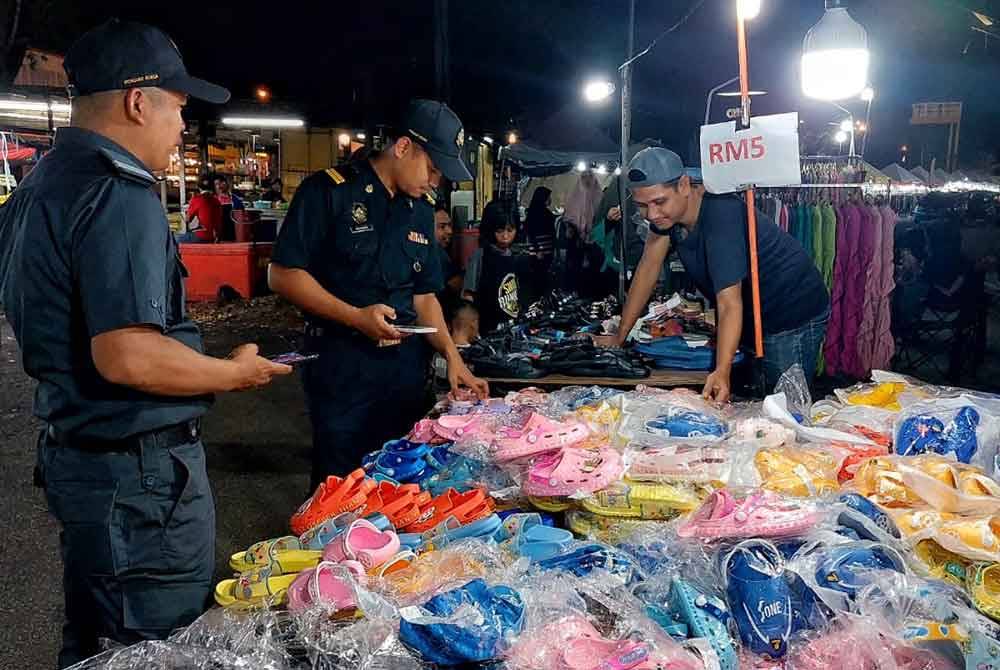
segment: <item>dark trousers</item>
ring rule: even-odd
[[[141,446],[129,451],[95,452],[53,445],[44,434],[40,441],[39,465],[49,509],[62,526],[60,541],[64,568],[65,618],[59,668],[67,667],[99,652],[99,639],[106,638],[127,645],[144,640],[165,638],[177,628],[190,624],[204,611],[210,599],[214,568],[215,510],[206,470],[204,449],[200,442],[166,448],[156,445],[156,437],[143,438]]]
[[[428,409],[425,387],[427,371],[425,344],[418,335],[407,339],[399,345],[380,348],[360,335],[347,334],[338,336],[306,336],[307,350],[320,354],[320,358],[303,367],[302,378],[313,429],[313,441],[311,490],[329,475],[341,476],[359,467],[363,456],[382,447],[386,441],[405,436]]]

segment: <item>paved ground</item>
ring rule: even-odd
[[[0,668],[14,670],[54,668],[60,635],[62,589],[56,525],[47,513],[43,494],[31,484],[37,423],[31,416],[33,384],[20,370],[15,342],[5,319],[0,322],[0,537]],[[298,378],[287,376],[262,391],[221,396],[205,421],[205,440],[218,513],[217,572],[223,576],[230,553],[264,537],[287,533],[287,518],[304,498],[308,484],[310,431]],[[240,338],[241,325],[233,336],[222,322],[209,327],[206,334],[207,347],[216,354],[226,353]],[[280,328],[262,338],[262,350],[279,354],[291,348],[281,335],[288,331]]]

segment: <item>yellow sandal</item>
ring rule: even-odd
[[[968,582],[968,592],[976,609],[993,620],[1000,621],[1000,564],[979,564],[975,568]]]
[[[927,568],[932,577],[952,584],[965,589],[972,562],[965,558],[947,550],[940,546],[936,541],[928,539],[918,542],[914,548],[914,554]]]
[[[224,608],[252,608],[261,606],[276,605],[283,603],[288,589],[299,574],[289,574],[277,576],[269,576],[267,569],[240,574],[237,578],[224,580],[217,584],[215,591],[215,602]]]
[[[625,479],[595,493],[581,501],[582,508],[596,515],[633,519],[654,520],[667,520],[675,518],[682,512],[689,511],[697,508],[708,494],[708,490],[685,487],[662,483],[637,482]]]

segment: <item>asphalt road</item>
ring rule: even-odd
[[[58,526],[47,513],[43,493],[31,485],[38,423],[31,415],[33,383],[21,370],[15,341],[5,319],[0,318],[0,533],[0,668],[12,670],[54,669],[62,621],[61,563],[58,554]],[[299,380],[295,376],[283,378],[261,391],[220,396],[204,422],[204,437],[217,508],[217,574],[225,578],[230,554],[268,536],[287,534],[287,519],[306,496],[309,477],[310,430]],[[206,335],[208,351],[219,354],[229,351],[238,335]],[[261,348],[277,353],[288,349],[287,342],[267,334]]]

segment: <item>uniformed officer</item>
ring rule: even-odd
[[[212,402],[212,393],[257,387],[291,370],[256,356],[256,345],[243,345],[226,360],[204,356],[199,331],[185,313],[183,279],[185,272],[159,200],[151,187],[156,181],[151,172],[166,169],[183,130],[182,110],[189,95],[217,104],[228,100],[228,90],[189,76],[177,48],[165,34],[150,26],[112,20],[88,33],[72,46],[64,60],[72,94],[72,126],[58,130],[54,146],[0,210],[0,229],[8,233],[0,254],[0,296],[22,352],[25,371],[38,381],[34,411],[47,425],[39,440],[39,474],[51,512],[62,525],[61,550],[64,567],[65,619],[60,668],[96,654],[100,637],[123,643],[162,638],[201,615],[211,592],[214,567],[215,514],[200,436],[200,419]]]
[[[383,151],[347,169],[321,171],[305,179],[296,191],[275,246],[269,275],[272,289],[303,309],[308,316],[306,346],[322,356],[302,372],[313,429],[313,486],[331,474],[343,474],[358,467],[363,455],[380,447],[385,441],[406,433],[424,411],[425,356],[417,338],[406,339],[396,326],[417,324],[438,329],[427,341],[448,360],[450,387],[468,386],[481,397],[488,396],[488,384],[474,377],[462,360],[448,332],[436,294],[443,286],[435,245],[433,206],[427,197],[437,185],[442,174],[454,182],[473,178],[461,156],[465,138],[461,121],[445,104],[428,100],[414,100]]]

